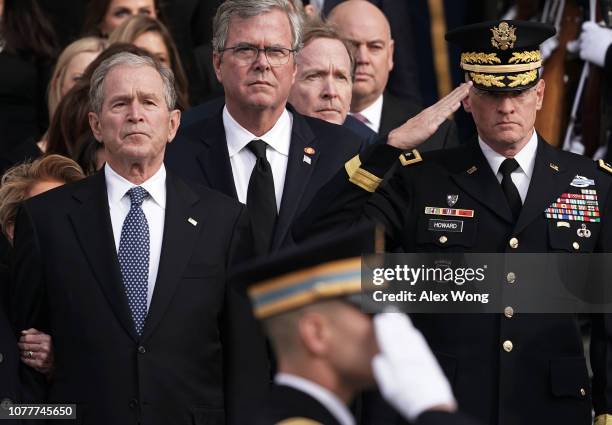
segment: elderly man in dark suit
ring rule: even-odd
[[[120,52],[103,62],[92,76],[90,125],[97,140],[103,144],[107,161],[104,169],[91,177],[26,201],[18,217],[15,230],[15,257],[12,274],[13,320],[16,329],[39,328],[54,337],[55,375],[47,387],[31,369],[22,369],[28,385],[38,385],[46,389],[48,403],[76,403],[78,419],[84,424],[154,424],[233,423],[232,412],[241,411],[241,402],[267,389],[264,339],[259,339],[254,321],[249,321],[247,299],[226,285],[226,273],[232,262],[249,255],[250,237],[246,212],[237,202],[208,189],[187,185],[163,167],[165,147],[174,137],[180,121],[172,73],[151,59]]]
[[[175,142],[169,148],[166,163],[170,169],[193,181],[207,185],[247,204],[255,235],[256,253],[263,254],[292,243],[289,229],[297,213],[304,210],[317,191],[350,156],[359,151],[362,139],[350,131],[324,121],[303,116],[287,105],[287,99],[296,74],[295,54],[300,45],[301,20],[288,0],[228,0],[220,6],[214,19],[213,60],[216,74],[225,91],[225,105],[212,116],[203,117],[182,128]]]

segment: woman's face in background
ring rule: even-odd
[[[149,31],[140,35],[134,40],[132,44],[147,51],[163,64],[168,67],[171,67],[170,59],[168,49],[162,37],[158,32]]]
[[[154,0],[111,0],[110,4],[102,21],[100,24],[100,30],[103,35],[107,35],[129,18],[138,15],[143,15],[155,18],[157,17]]]
[[[101,52],[81,52],[73,57],[66,66],[63,78],[61,82],[60,91],[61,96],[64,96],[76,83],[82,76],[87,67]]]

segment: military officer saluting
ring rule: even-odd
[[[541,107],[546,84],[538,75],[542,63],[538,45],[555,33],[552,27],[537,23],[514,21],[493,21],[455,29],[447,34],[447,40],[462,47],[461,64],[467,83],[390,134],[386,140],[350,160],[332,181],[318,193],[317,200],[294,226],[294,236],[298,239],[332,228],[345,228],[359,221],[372,220],[384,224],[391,247],[408,252],[608,252],[612,243],[612,224],[607,216],[612,198],[612,168],[604,162],[597,162],[550,147],[533,129],[537,112]],[[591,356],[594,378],[590,385],[579,328],[573,315],[524,315],[508,306],[498,315],[417,315],[411,319],[424,334],[450,380],[460,408],[488,424],[517,425],[544,423],[583,425],[591,424],[591,409],[595,410],[598,424],[612,423],[612,377],[609,359],[612,352],[609,319],[599,316],[593,317]],[[421,156],[416,148],[460,103],[473,117],[478,133],[477,139],[456,149],[434,152]],[[503,285],[520,285],[520,276],[509,274]],[[382,184],[386,172],[399,160],[401,166]]]

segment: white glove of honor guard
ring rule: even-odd
[[[607,28],[602,27],[595,23],[590,21],[584,23],[582,26],[582,32],[579,38],[579,42],[580,58],[603,68],[605,61],[606,53],[608,48],[612,42],[612,30]]]
[[[420,331],[414,327],[407,315],[400,313],[382,313],[375,316],[373,320],[375,332],[380,351],[373,359],[372,364],[374,375],[383,398],[403,416],[411,422],[426,410],[437,409],[450,411],[456,409],[456,403],[450,385],[436,359]]]

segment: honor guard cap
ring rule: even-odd
[[[484,22],[461,27],[448,32],[445,37],[448,42],[458,45],[461,49],[461,59],[460,66],[477,89],[489,91],[511,91],[528,89],[537,83],[542,62],[540,44],[555,34],[557,30],[551,25],[534,22],[507,20]]]
[[[361,265],[362,255],[384,250],[384,233],[373,226],[369,225],[356,230],[352,230],[340,237],[319,239],[298,246],[242,266],[236,270],[231,279],[232,284],[240,288],[246,287],[256,317],[262,319],[281,314],[316,302],[334,298],[341,298],[359,307],[362,306],[361,285]]]

